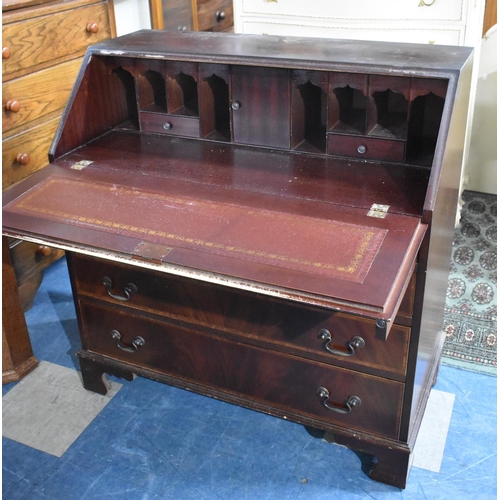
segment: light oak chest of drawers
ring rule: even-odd
[[[113,0],[75,0],[55,1],[33,0],[4,0],[2,4],[2,133],[2,190],[7,188],[46,166],[48,162],[48,151],[81,64],[82,57],[89,45],[115,36]],[[14,308],[28,309],[41,282],[43,270],[52,262],[63,255],[62,251],[43,245],[10,240],[9,245],[19,293],[20,306],[16,300],[9,301],[11,314]],[[4,360],[4,381],[16,380],[26,369],[18,367],[33,357],[14,354],[15,344],[8,341],[12,328],[4,325],[6,351],[12,350],[10,360]]]

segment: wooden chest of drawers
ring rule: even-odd
[[[51,149],[52,165],[5,193],[3,214],[4,234],[55,245],[66,250],[82,341],[79,356],[85,388],[103,394],[107,392],[106,373],[132,380],[134,373],[334,433],[337,442],[376,457],[370,472],[371,478],[404,488],[418,429],[438,367],[444,340],[442,321],[457,198],[472,53],[464,48],[451,53],[438,47],[351,42],[222,34],[143,31],[90,48]]]
[[[476,46],[481,37],[481,28],[484,9],[484,1],[456,0],[411,0],[402,2],[397,0],[382,0],[378,2],[371,2],[367,0],[355,0],[348,2],[341,2],[326,0],[318,0],[312,4],[295,0],[234,0],[235,20],[235,32],[246,33],[357,39],[431,44]]]
[[[113,0],[81,0],[59,1],[4,0],[2,4],[2,74],[3,78],[2,91],[2,188],[5,189],[48,165],[48,151],[80,67],[83,55],[89,45],[115,36]],[[28,309],[41,282],[44,268],[62,256],[64,252],[46,246],[11,240],[10,244],[12,261],[19,288],[19,298],[23,311]],[[16,379],[16,375],[9,375],[5,381]],[[16,301],[11,301],[11,308],[16,306]],[[10,345],[6,342],[7,351]],[[11,366],[9,373],[14,372]]]
[[[232,0],[150,0],[151,21],[153,29],[163,29],[171,31],[213,31],[217,32],[233,30],[233,4]]]
[[[110,38],[114,33],[114,20],[110,17],[112,4],[102,0],[77,0],[73,1],[52,1],[29,7],[30,2],[3,2],[2,53],[3,63],[2,67],[3,85],[2,90],[3,146],[2,161],[4,189],[47,165],[49,148],[60,118],[81,64],[81,59],[88,45]]]

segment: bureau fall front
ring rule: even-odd
[[[374,456],[371,478],[404,488],[411,463],[411,455],[429,393],[436,377],[444,339],[442,318],[460,180],[472,50],[466,48],[227,34],[142,31],[93,46],[88,51],[50,151],[50,165],[4,193],[3,234],[66,250],[83,348],[78,352],[85,388],[103,394],[107,391],[106,373],[130,379],[136,374],[330,432],[338,443]]]

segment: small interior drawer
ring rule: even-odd
[[[340,134],[328,134],[328,153],[332,155],[383,161],[403,162],[405,153],[405,142],[400,140],[371,138],[366,136],[352,136]]]
[[[200,136],[199,123],[199,118],[188,116],[181,116],[169,114],[154,113],[144,112],[140,112],[140,123],[142,131],[171,135],[197,138]]]
[[[310,361],[274,351],[227,340],[214,335],[157,321],[149,320],[113,309],[81,303],[82,345],[84,349],[109,356],[138,367],[145,367],[176,378],[196,383],[209,389],[240,396],[242,401],[264,403],[283,411],[306,416],[330,424],[342,425],[395,439],[398,435],[404,384],[348,370]],[[337,413],[326,406],[347,410],[346,402],[353,396],[359,399],[359,406],[353,406],[351,413]],[[329,400],[319,388],[325,388],[330,394]]]
[[[81,296],[92,297],[110,304],[123,306],[138,313],[145,312],[163,316],[175,321],[219,331],[221,335],[242,342],[267,347],[325,363],[355,369],[401,381],[405,381],[410,328],[396,324],[392,326],[386,341],[375,338],[375,320],[266,297],[217,285],[92,259],[72,254],[70,259],[74,284],[77,293]]]

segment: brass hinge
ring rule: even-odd
[[[87,160],[81,160],[77,162],[70,167],[71,169],[80,170],[81,170],[93,163],[93,161]]]
[[[373,204],[370,209],[367,215],[371,217],[381,218],[385,218],[387,214],[390,207],[389,205]]]

